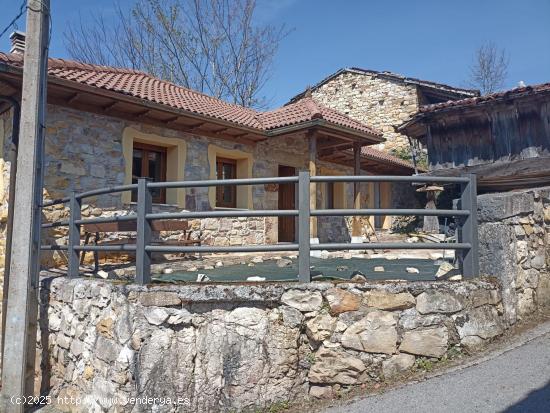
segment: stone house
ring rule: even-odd
[[[140,175],[156,180],[193,180],[284,176],[297,174],[298,170],[309,169],[312,174],[341,175],[366,174],[410,175],[413,171],[412,164],[374,149],[362,154],[359,148],[382,142],[383,138],[377,130],[307,97],[278,109],[262,112],[234,105],[153,77],[140,71],[85,64],[59,59],[50,59],[48,70],[48,98],[44,169],[44,194],[47,199],[66,197],[73,191],[81,191],[135,182]],[[168,189],[154,194],[155,210],[206,210],[218,208],[257,209],[294,209],[296,197],[292,186],[267,186],[182,189]],[[192,228],[201,229],[204,244],[227,245],[256,244],[294,241],[296,229],[294,218],[200,219],[190,223]],[[362,184],[356,189],[351,183],[317,184],[317,206],[327,208],[353,207],[358,197],[362,206],[387,207],[412,202],[411,186],[396,184]],[[13,108],[4,102],[0,108],[0,125],[2,180],[0,187],[4,235],[7,210],[7,192],[12,152]],[[0,53],[0,95],[20,98],[22,71],[22,53]],[[133,194],[123,193],[119,195],[100,196],[83,206],[82,217],[130,213],[135,206]],[[312,228],[311,237],[324,242],[350,240],[351,222],[345,218],[320,217]],[[55,207],[43,210],[44,221],[64,220],[69,212],[64,209]],[[44,234],[43,243],[65,243],[63,230],[57,229]],[[383,218],[372,223],[385,227],[389,226],[390,218]],[[51,260],[65,262],[64,256],[54,251]],[[357,224],[355,236],[360,236],[366,225]],[[343,155],[338,159],[329,159],[335,151]]]
[[[466,173],[476,173],[478,178],[478,186],[481,191],[490,192],[550,185],[550,83],[522,87],[485,96],[423,106],[414,117],[398,127],[398,131],[422,143],[428,150],[429,172],[440,175],[454,175]]]
[[[357,68],[345,68],[337,71],[310,88],[311,95],[320,103],[345,114],[356,120],[372,126],[382,132],[385,141],[376,145],[375,148],[390,153],[402,154],[410,151],[407,136],[393,129],[416,114],[423,105],[479,96],[479,91],[465,89],[433,82],[404,76],[386,71],[382,72]],[[291,104],[304,96],[305,91],[290,100]],[[364,147],[363,152],[368,153],[374,147]]]

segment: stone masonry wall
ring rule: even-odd
[[[406,136],[395,132],[393,127],[401,124],[417,112],[419,106],[416,86],[403,84],[402,82],[380,78],[374,75],[344,72],[321,86],[312,92],[312,96],[321,103],[375,128],[382,132],[386,142],[377,145],[378,149],[390,152],[401,149],[408,150],[409,146]]]
[[[478,212],[480,247],[480,274],[491,275],[499,278],[502,285],[503,302],[506,321],[511,324],[528,316],[537,308],[550,306],[550,187],[546,187],[505,193],[487,194],[478,196]]]
[[[487,279],[461,282],[321,283],[301,284],[140,286],[113,284],[97,279],[43,278],[41,293],[41,322],[42,376],[38,378],[55,401],[73,397],[80,405],[63,406],[65,411],[90,412],[167,412],[184,411],[203,412],[255,410],[279,403],[316,397],[330,397],[340,390],[360,385],[373,386],[407,371],[422,359],[438,359],[466,351],[473,351],[504,332],[501,299],[497,284]],[[133,406],[128,400],[132,397],[180,398],[182,405]]]

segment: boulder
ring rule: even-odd
[[[410,354],[402,353],[393,356],[390,358],[382,362],[382,370],[383,374],[386,379],[397,376],[406,372],[412,368],[415,362],[415,356]]]
[[[401,310],[413,307],[415,306],[415,299],[413,295],[407,292],[401,293],[393,293],[385,291],[381,291],[373,290],[374,291],[369,291],[364,294],[366,304],[370,307],[374,307],[383,310]]]
[[[161,307],[166,306],[177,306],[181,304],[181,300],[177,294],[173,292],[159,291],[150,291],[146,292],[142,292],[139,297],[141,305],[148,307],[151,306]]]
[[[365,364],[360,360],[349,355],[325,348],[321,348],[316,354],[314,364],[311,366],[308,377],[311,383],[322,384],[332,384],[337,383],[345,385],[358,384],[361,373],[366,369]]]
[[[350,348],[371,353],[380,353],[391,354],[396,352],[397,336],[395,315],[389,312],[377,311],[372,311],[365,317],[354,323],[346,329],[341,338],[341,342],[344,347]]]
[[[422,314],[437,313],[455,313],[462,310],[463,306],[461,301],[454,293],[436,290],[431,290],[421,293],[416,300],[416,307],[418,312]]]
[[[361,302],[361,298],[357,295],[341,289],[337,288],[331,288],[324,294],[327,300],[330,307],[330,312],[333,314],[339,314],[345,312],[352,311],[356,311],[359,307]]]
[[[320,314],[315,317],[307,321],[306,326],[306,333],[308,337],[311,340],[316,343],[319,343],[329,338],[332,334],[336,326],[337,320],[336,318],[332,318],[329,314]]]
[[[311,386],[310,390],[309,392],[310,396],[320,399],[330,399],[332,398],[334,394],[331,386]]]
[[[446,353],[448,344],[448,333],[446,327],[436,327],[434,328],[427,328],[408,331],[404,332],[401,344],[399,350],[407,353],[430,357],[441,357]]]
[[[315,311],[320,309],[322,305],[322,298],[321,293],[317,291],[313,291],[301,290],[292,289],[284,292],[281,297],[281,301],[285,304],[289,306],[297,309],[303,312],[308,312]]]
[[[455,323],[457,331],[461,340],[469,336],[476,336],[483,339],[487,339],[495,337],[503,333],[503,326],[497,311],[494,307],[486,306],[475,308],[463,314],[457,314],[452,317]]]
[[[277,267],[282,268],[287,267],[292,265],[292,261],[288,259],[279,259],[276,263]]]

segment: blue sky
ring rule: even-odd
[[[342,67],[359,67],[377,70],[388,70],[408,76],[460,86],[464,84],[475,49],[484,42],[491,41],[506,49],[511,59],[506,87],[514,87],[521,80],[528,84],[550,82],[550,0],[389,0],[383,1],[351,0],[259,0],[257,17],[262,21],[278,24],[284,23],[293,30],[282,43],[275,60],[271,78],[263,91],[273,107],[283,104],[291,97]],[[51,56],[68,58],[63,42],[63,31],[67,22],[80,16],[85,19],[101,11],[107,16],[112,9],[112,0],[51,0],[53,20]],[[4,27],[16,13],[20,5],[20,0],[1,0],[3,12],[0,16],[0,28]],[[7,35],[0,39],[0,50],[9,50],[9,39]],[[19,28],[24,30],[24,19],[19,21]],[[123,4],[132,0],[122,0]]]

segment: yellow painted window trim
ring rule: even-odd
[[[232,159],[237,161],[237,178],[252,178],[253,154],[246,152],[240,150],[223,148],[213,144],[209,144],[208,149],[208,157],[210,172],[209,179],[217,179],[216,174],[216,161],[217,157]],[[237,187],[236,201],[237,205],[235,209],[253,210],[252,187],[248,185]],[[216,205],[216,187],[210,187],[208,192],[210,205],[213,209],[218,208]]]
[[[185,165],[187,145],[183,139],[166,137],[155,134],[149,134],[141,132],[134,128],[130,127],[126,127],[123,132],[122,141],[123,154],[125,165],[125,171],[124,184],[131,184],[132,172],[133,143],[138,142],[166,147],[167,149],[166,176],[167,181],[183,181],[185,177]],[[181,208],[185,208],[185,189],[180,188],[176,189],[166,189],[166,204],[176,205]],[[126,204],[131,204],[131,195],[129,191],[122,193],[122,202]]]

